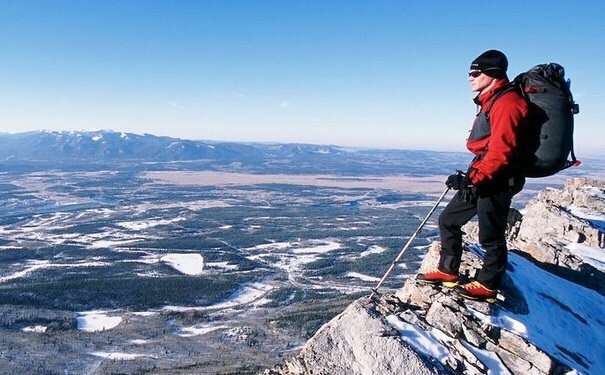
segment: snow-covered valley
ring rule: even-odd
[[[159,369],[204,368],[208,373],[231,370],[253,371],[276,362],[283,356],[295,352],[316,329],[354,299],[367,293],[442,189],[442,176],[415,178],[407,176],[338,178],[331,176],[253,176],[199,173],[146,173],[106,171],[67,172],[57,171],[0,174],[3,198],[0,204],[0,314],[2,334],[0,341],[0,366],[15,373],[47,369],[51,371],[98,374]],[[388,285],[395,288],[413,273],[436,230],[430,223]]]
[[[122,167],[116,170],[7,172],[0,174],[3,198],[0,204],[0,367],[11,373],[154,373],[216,373],[232,371],[251,373],[297,353],[303,343],[324,323],[340,312],[353,300],[369,293],[443,190],[443,175],[421,176],[399,175],[373,176],[288,175],[182,171],[143,172]],[[393,291],[416,272],[429,244],[436,236],[435,213],[384,286]],[[516,204],[520,205],[543,186],[529,184]],[[560,184],[560,178],[545,183]]]

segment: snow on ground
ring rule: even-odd
[[[146,345],[152,342],[152,340],[136,339],[134,339],[129,342],[135,345]]]
[[[581,244],[571,244],[566,247],[572,252],[572,253],[580,257],[587,263],[598,269],[603,272],[605,272],[605,257],[603,254],[605,253],[605,249],[600,249]]]
[[[260,250],[264,251],[281,250],[286,249],[293,246],[293,242],[272,242],[274,243],[263,244],[257,245],[253,247],[248,248],[248,250]]]
[[[247,259],[269,263],[271,267],[279,268],[288,274],[288,281],[296,287],[307,289],[326,289],[326,283],[321,281],[321,277],[314,281],[308,279],[303,276],[305,265],[316,261],[323,258],[325,254],[343,248],[340,242],[330,239],[313,240],[286,242],[279,242],[260,245],[244,249],[252,255],[247,255]],[[365,289],[365,287],[355,286],[348,284],[339,285],[330,283],[329,287],[342,293],[347,294],[356,293]],[[377,281],[379,280],[360,273],[350,273],[345,276],[360,279],[364,281]],[[364,256],[380,253],[387,250],[378,246],[373,246],[366,251]],[[347,255],[346,257],[350,259],[358,259],[360,255]],[[256,306],[270,301],[257,301]]]
[[[509,256],[509,275],[521,290],[529,311],[527,314],[517,314],[497,307],[493,315],[487,316],[473,310],[469,311],[485,323],[501,327],[524,337],[555,358],[583,374],[605,374],[605,320],[602,315],[605,310],[605,298],[596,292],[560,278],[537,267],[527,259],[512,253]],[[448,336],[434,328],[428,331],[402,321],[397,316],[390,316],[388,320],[392,326],[399,330],[403,339],[420,351],[442,362],[446,359],[447,351],[442,343],[451,340]],[[470,350],[488,366],[492,374],[508,374],[504,366],[493,353],[466,346]],[[605,264],[605,254],[602,250],[597,258],[601,264]],[[478,246],[474,244],[474,251],[482,253]],[[575,370],[569,374],[578,374]]]
[[[199,254],[192,253],[182,254],[178,254],[175,253],[171,254],[167,254],[161,257],[160,260],[161,262],[165,262],[178,271],[184,274],[193,276],[202,274],[204,265],[203,257]]]
[[[105,249],[109,248],[110,249],[128,246],[140,240],[137,238],[130,238],[121,240],[113,239],[108,239],[113,237],[112,236],[108,236],[105,238],[99,240],[95,240],[93,236],[90,236],[90,239],[88,247],[92,249]],[[104,234],[107,235],[107,233]]]
[[[597,187],[587,185],[582,188],[583,191],[589,195],[597,199],[604,200],[605,200],[605,194],[602,193],[602,189]]]
[[[402,339],[422,353],[437,360],[445,365],[449,354],[448,348],[442,343],[447,342],[452,342],[456,340],[441,331],[434,328],[426,331],[415,325],[404,322],[394,315],[387,316],[388,323],[398,330]],[[496,354],[491,352],[476,348],[469,345],[464,346],[469,350],[489,368],[490,374],[507,375],[511,374],[502,363]]]
[[[579,256],[587,263],[604,272],[605,272],[605,249],[592,247],[582,244],[569,244],[567,247],[572,253]],[[588,213],[579,208],[571,205],[568,209],[571,214],[590,223],[593,227],[597,228],[600,232],[605,232],[605,216]],[[601,241],[605,244],[605,238]],[[603,237],[605,237],[604,233]]]
[[[128,221],[118,222],[115,224],[130,230],[135,230],[135,231],[163,225],[169,225],[178,222],[187,220],[183,217],[176,217],[178,218],[167,219],[163,219],[159,218],[155,219],[148,219],[137,221]]]
[[[257,307],[261,307],[270,303],[274,301],[273,300],[266,298],[262,298],[255,300],[252,304],[252,306]]]
[[[157,315],[157,312],[151,311],[144,311],[142,312],[133,312],[130,314],[137,316],[148,317],[152,316]]]
[[[41,215],[34,215],[27,221],[19,224],[19,226],[12,226],[0,227],[0,236],[11,238],[18,238],[19,241],[39,241],[56,245],[61,245],[66,243],[77,244],[90,248],[104,248],[118,246],[123,246],[141,239],[139,234],[115,228],[104,227],[101,231],[87,234],[66,232],[65,229],[71,227],[73,222],[85,222],[88,218],[95,217],[97,220],[100,216],[109,218],[118,211],[103,209],[91,209],[78,212],[59,212],[51,214]],[[150,239],[149,234],[145,238]]]
[[[25,263],[26,268],[15,272],[9,275],[4,276],[0,277],[0,283],[8,281],[13,279],[25,277],[29,274],[36,271],[40,269],[49,268],[58,268],[62,267],[66,268],[83,267],[96,267],[107,266],[109,263],[99,262],[86,262],[66,264],[58,263],[52,263],[48,261],[30,260]]]
[[[374,245],[370,247],[365,251],[360,253],[358,257],[361,258],[374,254],[379,254],[383,253],[387,251],[387,249],[383,247],[375,245]]]
[[[605,216],[594,214],[587,213],[580,209],[571,205],[568,209],[571,214],[589,222],[593,226],[601,230],[605,230]]]
[[[206,324],[194,325],[196,326],[185,327],[181,328],[181,332],[177,336],[186,337],[190,337],[203,335],[220,329],[227,329],[230,327],[222,325],[214,326]]]
[[[114,328],[119,325],[122,321],[122,317],[118,316],[109,316],[108,312],[99,310],[95,310],[91,311],[85,312],[80,312],[76,318],[77,324],[77,329],[82,331],[89,332],[97,332],[106,330]]]
[[[139,354],[124,353],[116,352],[111,352],[113,353],[105,352],[92,352],[91,355],[98,357],[100,357],[112,360],[134,360],[141,357],[152,357],[154,356]]]
[[[605,309],[605,298],[596,292],[560,278],[533,265],[529,260],[512,253],[509,256],[509,275],[521,290],[529,311],[529,314],[516,314],[500,308],[494,316],[483,316],[486,322],[501,327],[525,337],[552,356],[585,374],[605,374],[605,321],[602,316]],[[599,261],[605,264],[605,253],[602,252]]]
[[[319,241],[321,242],[311,241],[314,246],[299,248],[294,249],[291,251],[295,254],[321,254],[336,250],[341,248],[341,244],[337,242],[327,242]]]
[[[294,274],[301,271],[305,265],[313,262],[319,259],[319,255],[342,248],[339,242],[327,240],[310,240],[303,242],[283,242],[264,244],[245,249],[255,255],[247,256],[251,260],[258,260],[262,261],[266,257],[271,257],[271,266],[281,269],[287,272],[292,283],[296,284],[294,278]],[[275,261],[274,257],[277,253],[280,255],[279,260]],[[261,251],[258,255],[254,253]]]
[[[18,271],[6,276],[0,277],[0,282],[6,282],[6,281],[26,276],[26,275],[39,269],[49,267],[50,263],[49,261],[28,261],[26,264],[26,268],[22,270]]]
[[[251,283],[239,287],[235,292],[224,301],[215,305],[199,307],[164,306],[164,310],[173,311],[206,310],[219,310],[239,307],[240,306],[258,303],[262,301],[264,303],[268,301],[261,297],[276,288],[272,285],[261,283]]]
[[[34,326],[31,326],[25,327],[22,329],[24,332],[28,332],[43,333],[47,331],[47,327],[45,326],[38,325]]]
[[[346,275],[347,277],[361,279],[359,280],[366,281],[370,281],[377,282],[381,280],[378,278],[369,276],[354,272],[348,272]]]
[[[176,270],[184,274],[194,276],[200,275],[203,273],[204,265],[204,259],[199,253],[169,253],[162,256],[152,255],[148,255],[136,260],[130,260],[130,262],[138,262],[150,264],[159,263],[165,263],[167,264]],[[151,277],[159,275],[153,272],[139,275],[143,276],[151,276]]]
[[[253,302],[261,298],[267,293],[275,288],[274,286],[268,284],[258,283],[251,283],[241,287],[237,290],[224,302],[209,306],[210,309],[220,309],[233,308],[241,305],[245,305]]]
[[[225,271],[234,271],[239,269],[238,265],[229,264],[229,262],[225,261],[223,262],[209,262],[205,263],[206,268],[215,268],[222,269]]]
[[[280,258],[276,263],[272,258],[272,266],[279,268],[288,272],[289,278],[292,283],[296,285],[295,274],[301,271],[305,265],[313,262],[319,259],[319,256],[328,252],[336,250],[341,248],[341,244],[335,241],[317,240],[312,240],[301,243],[296,242],[271,244],[263,245],[268,247],[255,247],[250,249],[274,250],[272,252],[250,256],[249,258],[261,260],[266,256],[274,255],[274,252],[281,251]],[[272,248],[271,245],[277,245]]]

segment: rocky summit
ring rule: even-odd
[[[422,284],[412,277],[394,294],[385,292],[372,298],[364,297],[354,302],[339,315],[319,329],[296,356],[261,373],[267,375],[321,374],[408,374],[412,375],[435,374],[508,374],[521,375],[564,374],[605,374],[605,234],[605,182],[582,178],[566,180],[563,190],[549,188],[540,192],[522,211],[511,210],[508,235],[509,253],[507,276],[494,304],[464,300],[447,288]],[[477,226],[472,221],[464,228],[466,248],[463,259],[462,277],[470,279],[481,265],[483,251],[477,241]],[[439,255],[439,243],[435,242],[423,261],[420,272],[435,268]]]

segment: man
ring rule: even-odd
[[[447,177],[446,186],[458,191],[438,218],[441,240],[441,253],[437,270],[418,275],[418,280],[433,284],[440,283],[449,287],[456,287],[455,291],[461,296],[469,299],[494,302],[507,266],[506,224],[512,197],[522,189],[525,179],[517,172],[522,128],[528,113],[528,104],[516,90],[512,90],[507,76],[508,60],[502,52],[495,50],[489,50],[477,57],[471,64],[468,78],[472,91],[478,93],[474,100],[480,109],[474,122],[466,146],[475,156],[466,174],[458,173]],[[478,215],[479,241],[485,251],[482,268],[478,271],[473,281],[459,286],[459,270],[463,248],[461,227],[476,215]]]

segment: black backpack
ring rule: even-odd
[[[502,91],[497,97],[510,90],[517,89],[529,104],[529,116],[521,144],[520,164],[521,172],[525,177],[543,177],[553,175],[564,169],[582,164],[576,158],[573,147],[574,114],[579,113],[579,106],[574,102],[570,89],[570,81],[565,79],[564,67],[555,63],[548,63],[535,66],[526,72],[520,74],[511,82],[511,87]],[[490,104],[487,113],[491,108],[496,97]]]

